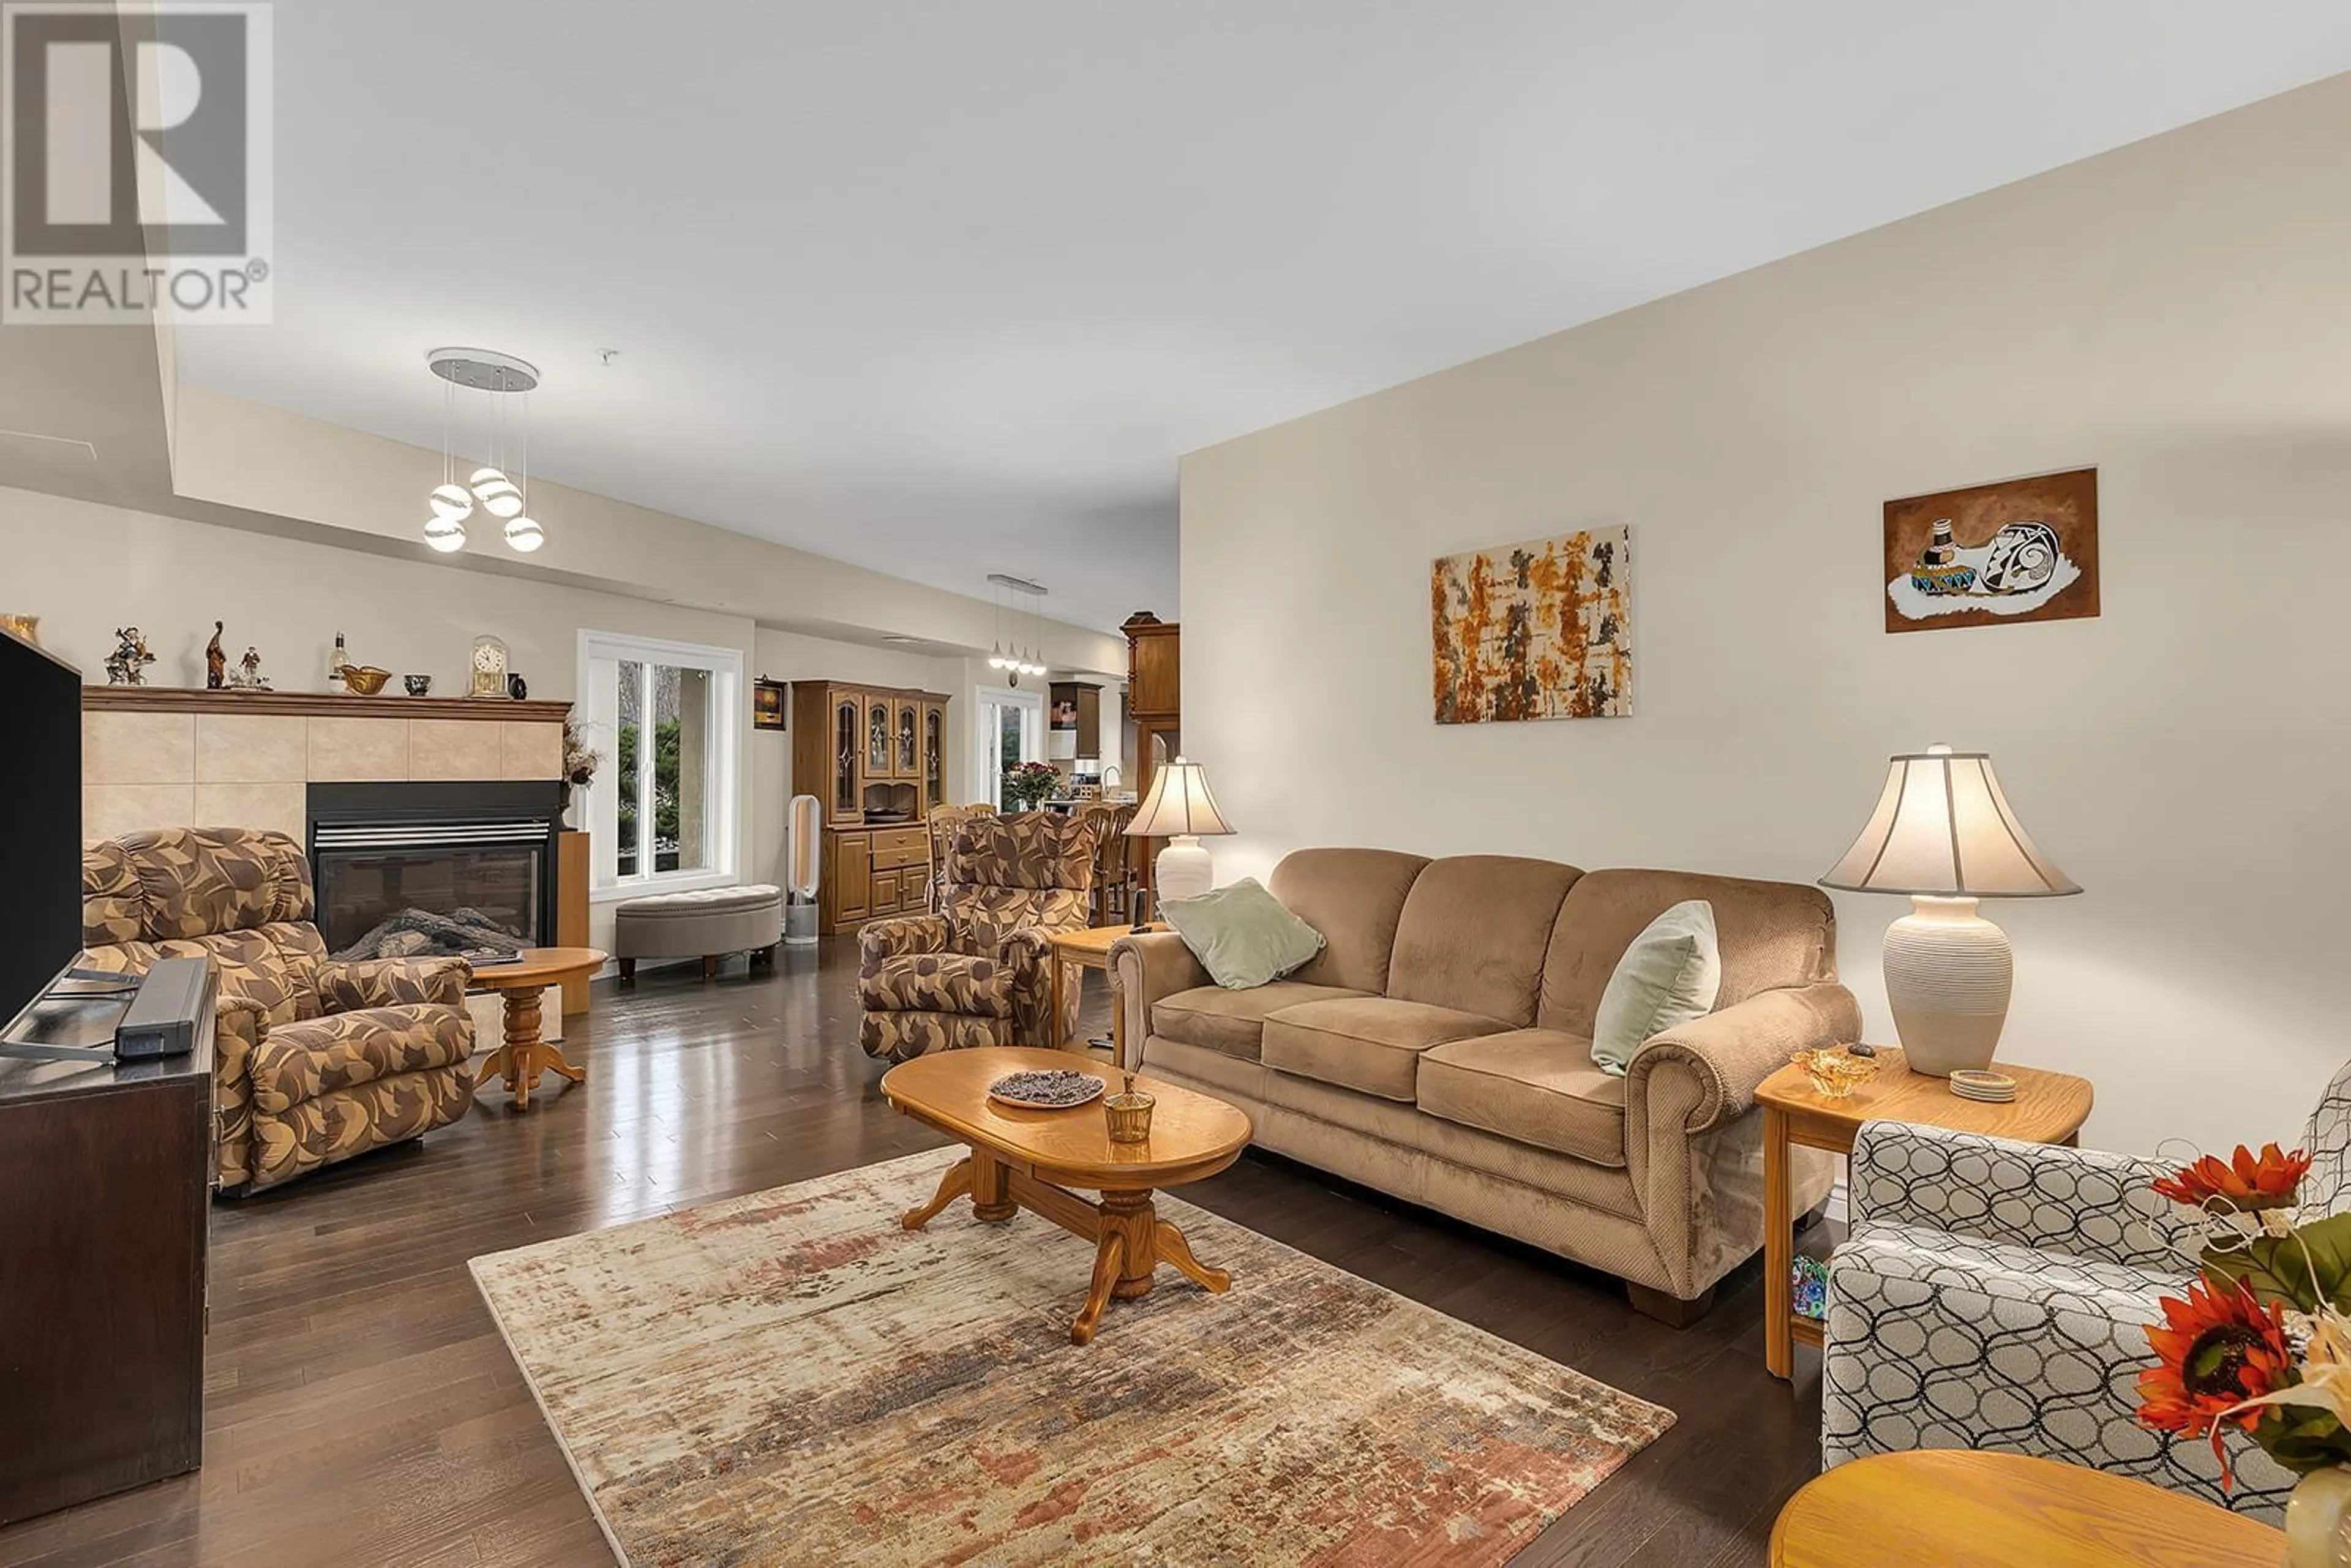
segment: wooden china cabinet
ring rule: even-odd
[[[1128,782],[1139,800],[1147,800],[1155,767],[1181,754],[1180,623],[1162,622],[1149,612],[1138,612],[1121,627],[1129,640],[1128,717],[1135,726],[1135,752]],[[1131,866],[1135,885],[1150,894],[1157,845],[1149,840],[1133,840]]]
[[[821,681],[793,682],[793,791],[815,796],[826,804],[820,870],[820,921],[825,931],[852,933],[869,919],[924,912],[927,874],[927,812],[945,800],[946,695],[929,692]]]

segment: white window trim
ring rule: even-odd
[[[1025,691],[1008,687],[983,685],[975,689],[969,730],[971,737],[968,767],[972,791],[967,800],[994,801],[999,798],[1000,780],[989,774],[990,743],[989,727],[983,719],[989,704],[1016,706],[1028,710],[1023,722],[1025,737],[1041,752],[1044,743],[1044,695],[1041,692]]]
[[[581,709],[594,703],[593,664],[600,660],[658,663],[706,669],[713,676],[711,756],[707,777],[716,787],[706,815],[712,865],[691,871],[647,873],[623,881],[612,881],[606,873],[607,856],[618,854],[617,733],[601,737],[606,763],[587,789],[591,850],[590,904],[606,904],[640,896],[733,885],[738,883],[741,731],[747,719],[743,653],[737,649],[582,629],[578,635],[578,685]]]

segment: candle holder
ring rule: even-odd
[[[1130,1088],[1106,1095],[1102,1099],[1110,1140],[1116,1144],[1141,1144],[1148,1141],[1155,1099],[1152,1094]]]

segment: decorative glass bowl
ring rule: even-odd
[[[1876,1073],[1881,1064],[1876,1058],[1855,1056],[1842,1047],[1798,1051],[1790,1059],[1801,1067],[1817,1092],[1826,1099],[1848,1099],[1857,1086]]]

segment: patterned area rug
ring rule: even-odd
[[[1159,1211],[1184,1230],[1202,1261],[1232,1270],[1231,1291],[1211,1297],[1165,1267],[1150,1297],[1113,1303],[1092,1346],[1066,1338],[1092,1265],[1091,1245],[1024,1211],[1004,1225],[980,1224],[960,1200],[918,1234],[901,1231],[896,1216],[927,1198],[954,1154],[940,1150],[642,1222],[474,1260],[476,1281],[620,1557],[627,1564],[910,1563],[1499,1564],[1673,1422],[1673,1415],[1164,1195]]]

